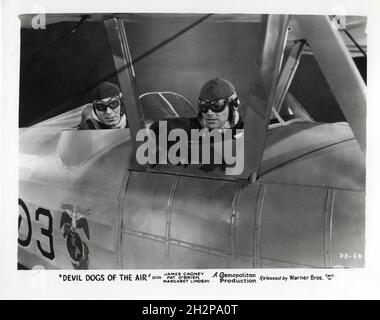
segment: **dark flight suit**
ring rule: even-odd
[[[193,118],[174,118],[160,121],[167,121],[167,131],[168,135],[172,129],[182,129],[186,131],[189,142],[191,139],[191,129],[196,129],[200,130],[203,129],[198,118],[197,117]],[[210,152],[210,164],[205,164],[200,167],[201,170],[206,171],[211,171],[217,168],[224,170],[226,165],[223,160],[223,164],[213,164],[213,152]],[[244,122],[240,116],[239,119],[235,126],[231,128],[232,130],[232,136],[235,141],[236,131],[238,129],[244,129]],[[159,121],[155,121],[149,128],[154,131],[156,135],[157,143],[158,145],[159,133]],[[173,145],[178,141],[167,141],[168,150],[171,148],[169,147]],[[189,144],[189,156],[188,163],[190,163],[191,157],[191,149]],[[201,155],[202,149],[200,143],[199,151],[199,155]]]

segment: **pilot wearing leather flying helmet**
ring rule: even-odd
[[[240,104],[235,88],[231,82],[227,80],[218,77],[218,78],[213,79],[206,82],[201,89],[198,102],[199,111],[198,116],[198,121],[201,128],[216,129],[243,129],[243,122],[238,112],[238,108]]]
[[[173,129],[181,128],[185,130],[190,138],[191,134],[191,129],[196,129],[200,130],[205,128],[210,130],[215,129],[219,130],[223,133],[224,129],[232,129],[233,137],[235,137],[236,129],[243,129],[244,123],[238,112],[238,108],[240,104],[235,88],[231,82],[219,77],[208,81],[201,87],[198,103],[199,111],[197,117],[191,118],[173,118],[167,120],[167,128],[168,132]],[[159,121],[157,121],[150,126],[157,136],[159,135]]]
[[[238,138],[242,133],[237,134],[237,129],[243,129],[244,125],[243,121],[238,112],[238,108],[240,104],[235,88],[232,83],[227,80],[220,78],[216,78],[206,82],[201,88],[198,103],[199,111],[197,117],[189,118],[179,117],[181,118],[173,118],[165,120],[166,124],[166,130],[161,134],[159,121],[154,122],[149,128],[155,133],[157,145],[159,143],[160,137],[174,129],[182,129],[186,131],[189,141],[191,141],[193,129],[197,130],[208,129],[209,131],[218,130],[222,133],[221,137],[224,141],[224,136],[227,130],[231,130],[233,140]],[[216,168],[225,168],[225,163],[219,164],[214,164],[213,159],[209,158],[210,164],[204,163],[199,169],[205,171],[210,171]],[[169,147],[178,141],[167,141],[167,147]],[[190,160],[191,158],[191,147],[188,154]],[[187,163],[192,163],[189,159]],[[201,155],[202,148],[199,153]],[[206,134],[203,131],[202,135]]]
[[[82,110],[82,118],[78,128],[79,130],[94,129],[119,129],[128,127],[124,104],[121,98],[122,94],[118,86],[110,82],[102,82],[93,90],[92,94],[93,102],[85,105]]]

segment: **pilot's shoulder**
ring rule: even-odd
[[[234,129],[243,129],[244,127],[244,121],[241,116],[240,116],[237,123],[234,125]]]
[[[92,103],[89,103],[82,106],[81,116],[81,120],[78,129],[80,130],[93,129],[97,128],[94,126],[93,111],[93,107]]]
[[[87,118],[89,119],[87,119],[79,124],[78,129],[78,130],[82,130],[97,129],[95,126],[93,121],[91,121],[91,119]]]
[[[85,116],[87,118],[91,116],[92,116],[93,106],[93,104],[92,103],[88,103],[84,105],[83,105],[81,110],[82,114],[82,119]]]

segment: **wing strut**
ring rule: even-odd
[[[243,177],[249,177],[249,181],[254,182],[257,178],[264,149],[268,126],[276,91],[287,32],[287,28],[290,16],[286,15],[262,15],[259,34],[258,45],[259,51],[254,62],[247,111],[244,119],[245,123],[244,132],[244,168]]]
[[[104,21],[105,26],[112,52],[116,71],[123,97],[123,101],[126,107],[126,111],[132,140],[135,150],[138,146],[136,139],[136,135],[139,130],[145,128],[145,124],[141,106],[140,103],[135,82],[135,75],[133,67],[133,62],[131,57],[126,34],[123,21],[116,18],[112,18]]]
[[[300,58],[306,41],[302,40],[299,40],[294,43],[288,58],[284,66],[282,71],[276,88],[276,92],[273,104],[273,108],[272,110],[275,114],[275,112],[280,113],[283,102],[287,93],[296,71],[299,64]]]
[[[299,15],[297,20],[308,43],[328,83],[360,146],[361,150],[365,153],[366,145],[366,86],[341,36],[328,16],[309,15],[305,16]]]

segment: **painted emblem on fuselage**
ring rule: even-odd
[[[62,207],[63,212],[61,216],[60,229],[64,228],[63,229],[63,237],[66,238],[66,241],[68,252],[72,260],[72,264],[75,269],[89,269],[89,250],[87,244],[83,241],[78,233],[79,229],[82,229],[87,239],[90,240],[90,237],[88,223],[86,216],[89,214],[88,211],[78,206],[74,206],[70,204],[62,204],[61,209]]]

